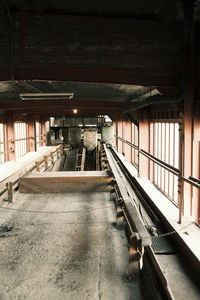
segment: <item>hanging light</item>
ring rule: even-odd
[[[18,96],[20,96],[21,100],[69,100],[73,98],[74,94],[72,93],[22,93]]]
[[[77,109],[73,109],[73,113],[76,114],[77,114],[78,110]]]

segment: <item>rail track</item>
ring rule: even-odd
[[[161,213],[141,186],[136,179],[129,171],[114,149],[103,144],[101,151],[101,156],[102,168],[108,170],[113,176],[113,192],[112,197],[115,202],[116,208],[116,220],[117,226],[121,226],[125,224],[128,233],[129,243],[129,259],[128,274],[133,277],[137,274],[144,276],[145,272],[150,272],[153,276],[145,278],[145,287],[148,280],[152,299],[181,299],[192,296],[192,299],[199,299],[199,291],[198,284],[192,271],[190,263],[191,257],[185,259],[177,241],[177,235],[163,219]],[[180,288],[186,286],[188,288]]]

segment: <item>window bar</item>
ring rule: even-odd
[[[149,133],[150,139],[149,137],[150,145],[150,153],[153,154],[153,138],[152,134],[153,128],[153,124],[151,121],[149,125],[151,127],[149,127],[150,129]],[[154,162],[150,161],[150,181],[153,182],[153,163]]]
[[[170,126],[170,122],[169,124],[169,128],[168,131],[169,129],[168,142],[168,162],[170,165],[170,131],[171,133]],[[167,192],[169,198],[170,193],[170,189],[169,191],[170,187],[170,173],[168,170],[168,194]]]
[[[24,123],[24,134],[25,138],[24,143],[24,151],[26,155],[26,143],[27,139],[26,130],[26,123]]]
[[[18,126],[19,124],[18,129],[18,139],[21,134],[22,132],[22,126],[21,125],[23,124],[19,123]],[[19,152],[19,157],[22,156],[22,144],[20,140],[19,143],[18,143],[20,151]]]
[[[159,121],[159,148],[158,157],[161,161],[162,159],[161,155],[162,149],[162,133],[161,128],[161,124]],[[159,167],[159,186],[161,189],[161,167]]]
[[[18,130],[18,139],[19,137],[22,132],[22,125],[23,124],[19,123]],[[22,156],[22,144],[20,140],[19,143],[18,142],[20,150],[19,155],[19,157]]]
[[[198,195],[198,201],[199,199],[198,204],[198,219],[197,222],[199,226],[200,224],[200,190],[199,188]],[[200,163],[200,141],[199,143],[199,165]],[[200,177],[200,166],[199,168],[199,179]]]
[[[133,129],[133,142],[135,145],[135,127],[132,123]],[[134,163],[136,163],[135,156],[135,151],[136,151],[133,147],[133,156],[134,154],[133,159]]]
[[[16,126],[17,130],[17,137],[16,135],[15,138],[16,140],[16,136],[18,139],[19,135],[20,127],[19,129],[20,125],[18,122]],[[19,149],[18,154],[18,158],[20,155],[21,150],[20,152],[21,149],[20,148],[20,145],[21,147],[20,142],[16,142],[17,148]]]
[[[17,123],[14,124],[15,134],[15,147],[16,159],[18,156],[18,142],[17,144],[16,140],[18,137],[18,128]]]
[[[24,155],[25,151],[24,145],[24,141],[20,142],[22,143],[22,155]],[[24,124],[22,124],[22,125],[23,137],[24,135]]]
[[[164,162],[166,162],[166,123],[164,123]],[[164,191],[166,194],[166,171],[164,168]]]
[[[160,153],[160,159],[163,160],[162,158],[163,156],[163,132],[162,128],[163,124],[161,121],[160,126],[161,134],[160,143],[161,141]],[[160,187],[163,192],[163,175],[162,177],[163,173],[163,169],[161,166],[160,175]]]
[[[136,125],[132,124],[133,134],[132,139],[133,137],[133,142],[135,145],[135,126]],[[134,147],[133,149],[133,160],[134,164],[136,164],[135,153],[136,153],[136,149]]]
[[[138,153],[139,149],[138,151],[139,147],[139,135],[138,126],[137,128],[134,124],[135,130],[135,143],[138,147],[137,151],[135,148],[135,159],[136,157],[135,162],[137,165],[138,167],[139,163],[139,151]]]
[[[153,139],[153,154],[155,157],[155,124],[153,121],[153,131],[152,135]],[[155,183],[155,164],[153,161],[153,183]]]
[[[151,176],[150,178],[151,174],[151,162],[149,159],[148,162],[147,166],[148,170],[147,169],[148,173],[148,179],[151,180]],[[151,153],[151,142],[149,137],[148,142],[148,152]],[[149,131],[148,134],[150,134],[150,122],[148,122],[148,127]]]
[[[17,138],[19,138],[21,129],[21,127],[20,129],[21,125],[19,122],[17,125],[17,132],[18,130],[17,134]],[[17,142],[19,149],[19,153],[18,157],[22,156],[21,155],[21,142],[19,142],[21,141]]]
[[[131,143],[133,143],[133,125],[131,122]],[[131,163],[133,163],[133,149],[131,146]]]
[[[17,157],[16,158],[20,156],[20,142],[16,142],[16,140],[15,140],[17,153]],[[19,136],[19,123],[16,123],[16,134],[15,139],[18,138]]]
[[[173,165],[175,168],[175,123],[173,123]],[[174,188],[175,184],[175,176],[173,173],[172,177],[173,175],[173,183],[172,198],[174,201],[175,197],[174,199],[174,194],[175,186]]]
[[[158,132],[157,128],[157,126],[158,128],[157,123],[155,123],[155,155],[157,158],[157,154],[158,140]],[[158,166],[159,165],[155,164],[155,184],[158,185]]]
[[[3,133],[5,145],[4,146],[4,150],[7,150],[5,151],[9,150],[10,146],[9,148],[10,142],[8,139],[7,125],[5,123],[4,126],[4,133],[3,131],[4,135]],[[8,161],[9,159],[9,155],[8,157],[9,153],[7,151],[5,154],[5,161]]]
[[[117,139],[118,135],[118,121],[116,121],[116,144],[117,152],[119,150],[118,143],[118,137]]]

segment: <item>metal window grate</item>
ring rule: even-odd
[[[26,123],[18,122],[16,122],[15,124],[14,122],[15,139],[15,152],[16,158],[18,158],[26,154],[27,152],[27,136]]]
[[[138,143],[139,145],[139,140],[138,133],[139,135],[138,127],[134,124],[130,122],[118,121],[119,122],[114,122],[114,145],[116,146],[119,153],[124,153],[127,159],[137,168],[138,168],[138,154],[139,150]]]
[[[179,123],[177,122],[150,122],[150,154],[151,154],[162,161],[178,169],[179,167]],[[165,194],[173,201],[178,205],[178,177],[162,167],[155,162],[150,161],[150,173],[149,171],[150,180]]]

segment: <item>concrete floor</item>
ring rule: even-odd
[[[12,226],[12,230],[7,232],[0,232],[0,299],[83,299],[120,299],[142,299],[139,281],[127,280],[128,248],[127,240],[124,231],[117,230],[114,225],[115,219],[115,208],[113,203],[109,201],[109,193],[46,194],[45,194],[24,194],[16,193],[13,204],[1,203],[0,214],[0,225]]]

